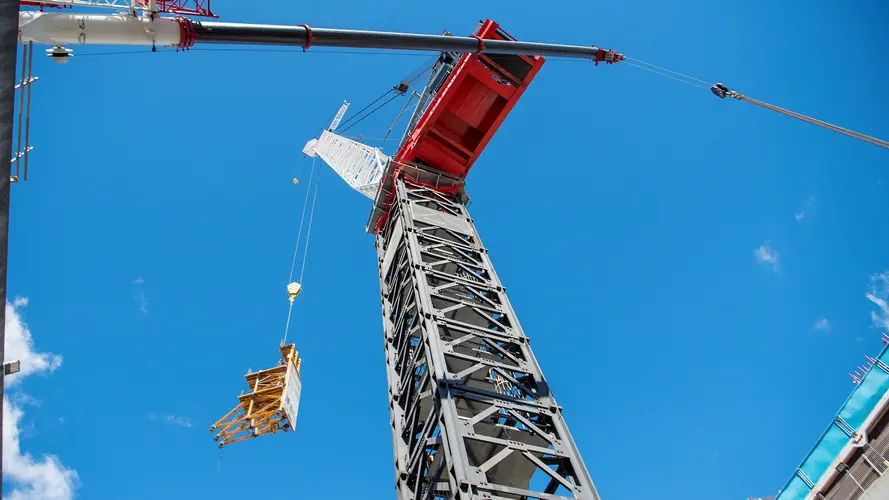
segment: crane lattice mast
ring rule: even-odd
[[[366,195],[372,185],[374,205],[366,228],[376,235],[398,499],[557,498],[598,499],[597,491],[525,335],[466,207],[465,176],[544,63],[542,56],[444,52],[439,57],[395,156],[385,158],[380,151],[326,130],[306,145],[305,152],[318,155],[358,191]],[[478,48],[514,39],[494,22],[487,19],[474,32]]]

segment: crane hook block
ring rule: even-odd
[[[710,90],[717,96],[724,99],[728,95],[732,93],[726,86],[720,83],[717,83],[712,86]]]
[[[287,286],[287,290],[289,295],[289,299],[292,305],[294,300],[299,294],[301,291],[301,284],[296,282],[292,282]]]

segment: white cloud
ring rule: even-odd
[[[78,484],[77,471],[65,467],[56,456],[44,454],[38,459],[22,449],[21,444],[24,412],[22,406],[35,400],[26,394],[15,389],[10,398],[3,397],[3,426],[2,430],[4,479],[13,487],[4,500],[72,500]],[[21,360],[21,371],[4,379],[7,386],[14,387],[29,375],[51,373],[61,365],[62,357],[51,353],[42,353],[34,350],[32,335],[21,316],[21,309],[27,305],[27,298],[17,298],[11,303],[6,303],[6,360]]]
[[[821,319],[816,320],[813,326],[814,329],[821,331],[829,332],[831,328],[831,325],[828,319],[824,318],[819,318]]]
[[[758,263],[772,265],[773,270],[777,271],[779,264],[779,253],[771,247],[768,242],[766,242],[753,251]]]
[[[148,418],[155,421],[161,420],[168,424],[181,426],[183,427],[190,428],[194,426],[194,422],[190,418],[169,414],[161,416],[154,413],[149,413]]]
[[[24,308],[28,302],[27,298],[16,298],[12,304],[7,303],[5,307],[6,321],[5,358],[8,362],[17,360],[21,362],[20,373],[4,378],[4,386],[9,387],[16,385],[23,379],[29,375],[51,373],[62,364],[62,356],[49,353],[41,353],[34,350],[33,341],[30,331],[20,316],[20,310]]]
[[[142,287],[146,281],[140,277],[132,281],[132,284],[136,286],[137,289],[134,296],[138,304],[139,311],[146,315],[150,314],[147,307],[147,298]]]
[[[797,222],[801,221],[802,219],[806,217],[807,213],[814,208],[815,202],[815,196],[810,196],[805,205],[803,209],[797,212],[795,212],[794,217]]]
[[[139,304],[139,311],[146,315],[150,313],[147,308],[147,299],[143,291],[137,291],[136,298]]]
[[[177,425],[189,428],[193,427],[193,423],[189,418],[172,415],[165,415],[165,421],[170,424]]]
[[[876,305],[879,311],[872,311],[871,314],[873,324],[879,328],[889,329],[889,303],[886,302],[889,300],[889,271],[870,276],[871,286],[869,291],[866,295],[866,298]]]

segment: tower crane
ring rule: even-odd
[[[546,57],[578,58],[611,65],[630,60],[623,54],[606,48],[518,41],[493,20],[481,21],[471,36],[434,35],[222,22],[192,17],[214,18],[208,0],[50,0],[20,2],[40,10],[21,11],[18,20],[18,43],[50,45],[47,55],[57,62],[71,61],[75,45],[124,45],[185,50],[200,44],[241,44],[295,46],[307,50],[321,46],[440,52],[396,153],[392,156],[336,133],[334,123],[304,146],[305,154],[321,158],[358,192],[373,200],[366,230],[375,237],[381,295],[397,498],[402,499],[596,499],[600,498],[551,390],[539,366],[467,208],[466,177],[483,150],[543,66]],[[282,346],[283,365],[268,377],[299,372],[299,357],[286,346]],[[718,83],[710,88],[719,97],[747,98]],[[67,12],[73,8],[115,8],[115,13]],[[871,143],[889,149],[889,143],[869,137]],[[247,378],[259,388],[260,375]]]

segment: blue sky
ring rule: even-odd
[[[274,365],[287,311],[286,286],[306,183],[294,187],[291,178],[309,166],[299,151],[345,98],[362,107],[427,59],[414,56],[192,50],[187,53],[92,55],[128,49],[79,48],[68,66],[37,59],[31,135],[34,146],[29,181],[13,186],[9,277],[11,330],[20,343],[6,348],[31,363],[12,388],[6,418],[5,490],[25,499],[110,499],[242,498],[242,494],[332,498],[392,499],[394,481],[374,240],[364,232],[369,202],[325,169],[321,178],[303,294],[298,298],[291,335],[305,361],[298,432],[233,445],[221,457],[207,428],[235,404],[246,371]],[[846,373],[879,349],[889,274],[889,157],[887,151],[633,68],[549,60],[473,169],[468,181],[473,216],[594,479],[604,499],[735,500],[778,492],[853,387]],[[479,18],[490,17],[520,39],[609,46],[636,58],[731,87],[745,94],[884,139],[889,138],[889,96],[883,90],[887,74],[880,65],[889,36],[875,20],[889,16],[884,4],[813,1],[801,6],[758,1],[738,9],[719,2],[572,2],[555,9],[495,1],[407,6],[404,2],[261,3],[218,0],[213,6],[224,20],[468,35]],[[395,103],[361,126],[365,137],[382,135],[400,107]]]

